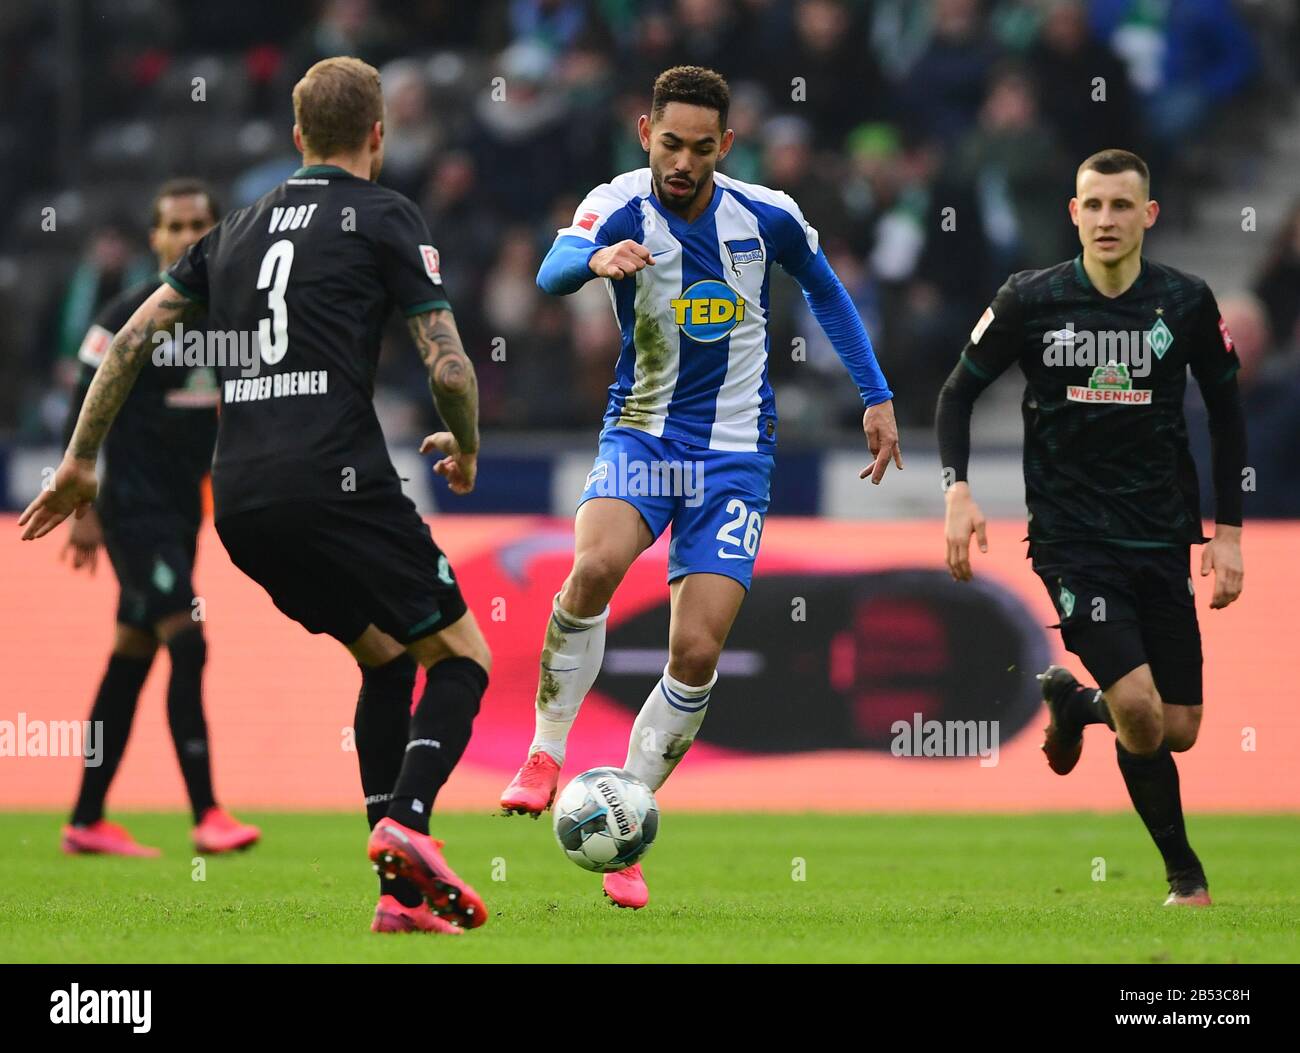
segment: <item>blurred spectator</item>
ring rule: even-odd
[[[763,127],[763,183],[792,196],[810,224],[819,229],[842,230],[847,221],[847,215],[840,189],[836,158],[814,157],[812,148],[813,136],[811,126],[801,117],[783,116],[770,119]]]
[[[384,158],[381,181],[408,197],[417,198],[427,176],[429,165],[441,139],[441,127],[429,107],[429,89],[421,64],[411,60],[398,60],[387,65],[381,72],[385,102],[384,115]]]
[[[934,0],[933,32],[928,45],[911,69],[902,87],[902,104],[919,132],[939,140],[956,140],[974,124],[996,56],[980,18],[977,0]]]
[[[473,106],[474,123],[466,145],[474,155],[478,176],[478,207],[489,207],[512,220],[536,219],[541,206],[568,184],[571,168],[583,168],[583,159],[569,148],[567,100],[553,79],[554,56],[539,43],[516,43],[499,56],[498,74],[480,93]]]
[[[1094,30],[1128,65],[1129,77],[1144,104],[1147,133],[1168,152],[1208,118],[1213,108],[1240,90],[1252,74],[1255,51],[1248,32],[1229,0],[1186,0],[1176,3],[1147,0],[1092,0],[1090,10]]]
[[[767,111],[767,97],[761,86],[754,82],[742,81],[732,85],[732,102],[728,123],[735,134],[732,148],[720,167],[728,176],[747,182],[761,182],[763,178],[763,139],[761,134],[762,122]]]
[[[1263,83],[1293,85],[1299,17],[1287,0],[1048,0],[501,0],[497,2],[362,0],[232,0],[218,12],[143,0],[121,7],[96,0],[106,17],[74,18],[78,5],[0,4],[0,181],[20,218],[75,188],[93,217],[147,195],[154,178],[123,145],[155,139],[166,156],[148,156],[161,167],[193,158],[241,207],[300,166],[288,140],[290,88],[311,63],[332,54],[357,54],[383,69],[387,108],[385,181],[419,202],[428,219],[462,337],[480,367],[484,411],[505,425],[589,428],[602,410],[620,344],[602,282],[553,304],[532,285],[536,262],[591,187],[647,163],[635,130],[658,72],[681,61],[712,65],[730,77],[736,142],[721,172],[788,191],[800,205],[868,321],[904,424],[928,425],[936,390],[970,328],[1009,269],[1048,264],[1077,250],[1063,204],[1073,165],[1097,147],[1145,148],[1140,119],[1160,125],[1159,149],[1151,157],[1171,219],[1194,224],[1196,210],[1170,196],[1212,185],[1215,158],[1239,184],[1269,160],[1249,146],[1285,111],[1285,94],[1240,96],[1261,51],[1274,62]],[[46,237],[21,220],[0,229],[0,271],[28,278],[0,320],[0,337],[42,387],[0,403],[0,427],[13,427],[20,405],[35,436],[43,413],[61,417],[56,361],[75,352],[93,304],[123,285],[119,244]],[[796,285],[777,272],[771,283],[771,376],[786,414],[821,405],[810,427],[833,420],[838,366],[814,345],[811,364],[791,360],[792,339],[820,340]],[[1264,263],[1255,285],[1281,349],[1300,340],[1300,203]],[[404,433],[432,422],[427,387],[401,318],[387,329],[380,380],[385,420]],[[196,55],[214,96],[198,120],[178,103]],[[1235,100],[1231,128],[1211,120],[1228,98]],[[507,335],[507,362],[492,359],[492,337]],[[1093,77],[1105,78],[1106,102],[1093,102]],[[563,397],[528,398],[534,381]],[[44,135],[53,148],[23,151]]]
[[[93,232],[82,258],[73,271],[57,307],[57,337],[55,366],[60,384],[73,382],[77,369],[77,355],[87,331],[102,305],[123,290],[145,279],[156,267],[133,243],[127,223],[112,219]]]
[[[1241,362],[1238,374],[1247,432],[1247,464],[1253,471],[1253,479],[1242,481],[1247,487],[1244,509],[1247,518],[1288,518],[1300,516],[1300,438],[1300,353],[1275,354],[1266,309],[1251,295],[1225,297],[1220,304],[1220,312]],[[1189,442],[1201,482],[1202,516],[1213,519],[1214,509],[1210,442],[1204,403],[1190,383],[1186,404]]]
[[[742,74],[751,67],[753,57],[746,38],[745,27],[734,5],[713,0],[675,0],[672,22],[675,30],[676,44],[670,64],[692,64],[714,69],[730,79]]]
[[[839,149],[849,131],[863,121],[888,117],[888,98],[879,69],[867,44],[867,30],[853,9],[839,0],[799,0],[795,7],[795,34],[793,40],[785,41],[764,65],[766,69],[765,84],[777,111],[798,114],[813,130],[816,149]]]
[[[151,256],[137,250],[125,221],[111,220],[96,228],[54,307],[53,314],[43,331],[52,335],[52,339],[37,342],[33,364],[39,375],[49,377],[52,383],[25,422],[25,431],[44,437],[60,436],[69,397],[75,386],[79,370],[78,353],[87,332],[101,306],[121,291],[147,278],[157,267]]]
[[[1254,290],[1267,312],[1271,330],[1284,350],[1300,350],[1300,200],[1297,200],[1275,239],[1254,286]]]
[[[1080,160],[1102,149],[1118,147],[1141,152],[1142,148],[1135,138],[1133,99],[1125,67],[1105,45],[1091,35],[1083,0],[1051,0],[1036,48],[1029,52],[1038,106],[1062,142],[1068,143],[1072,154]],[[1101,101],[1096,98],[1098,78],[1105,95]]]
[[[314,22],[302,32],[292,46],[286,71],[291,86],[316,62],[329,57],[340,55],[357,57],[379,68],[397,53],[397,41],[388,24],[372,0],[326,0]]]
[[[964,139],[955,159],[955,175],[973,186],[982,203],[986,234],[995,251],[994,270],[1003,272],[1051,266],[1070,253],[1071,229],[1061,191],[1069,185],[1070,167],[1064,160],[1055,133],[1039,119],[1032,85],[1022,74],[1011,72],[996,77],[980,112],[979,123]]]

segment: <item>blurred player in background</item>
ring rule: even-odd
[[[671,597],[668,664],[635,721],[625,767],[657,791],[689,748],[705,717],[723,646],[749,586],[769,498],[776,434],[776,408],[767,375],[769,269],[778,263],[802,285],[812,311],[848,368],[867,407],[862,425],[875,463],[861,473],[879,484],[891,459],[902,467],[891,395],[855,307],[818,246],[818,236],[789,195],[715,172],[735,138],[727,123],[730,95],[726,80],[709,69],[687,66],[667,70],[656,79],[650,116],[641,116],[637,130],[650,167],[623,174],[589,193],[542,263],[537,282],[549,294],[571,294],[594,277],[605,279],[623,338],[596,461],[578,505],[573,569],[556,598],[545,638],[536,701],[536,730],[527,761],[501,797],[506,812],[538,815],[552,804],[570,728],[601,667],[609,602],[633,561],[672,524],[668,577]],[[617,906],[640,908],[649,898],[640,864],[604,876],[604,890]],[[629,480],[628,470],[671,484],[648,493]]]
[[[1097,722],[1115,729],[1118,764],[1135,808],[1163,856],[1170,890],[1166,905],[1209,905],[1208,880],[1187,839],[1174,753],[1194,745],[1202,716],[1202,647],[1189,568],[1189,545],[1205,543],[1199,572],[1215,575],[1212,609],[1232,604],[1242,589],[1241,529],[1245,432],[1237,381],[1238,358],[1212,292],[1203,280],[1142,258],[1143,235],[1158,218],[1146,164],[1130,151],[1104,150],[1081,163],[1070,211],[1082,244],[1082,255],[1054,267],[1011,275],[975,327],[939,398],[936,426],[947,483],[946,540],[948,566],[956,581],[970,580],[970,535],[987,551],[984,520],[967,483],[971,411],[980,391],[1017,362],[1027,379],[1023,405],[1030,558],[1060,614],[1062,639],[1100,686],[1081,686],[1067,670],[1053,665],[1040,678],[1050,717],[1043,748],[1052,771],[1067,775],[1079,760],[1084,726]],[[1199,385],[1206,405],[1213,446],[1216,528],[1212,540],[1202,535],[1196,472],[1188,451],[1183,405],[1188,366]]]
[[[113,649],[89,718],[102,727],[103,764],[84,767],[80,793],[61,842],[65,852],[155,856],[159,850],[138,844],[123,827],[103,819],[106,795],[125,751],[140,694],[160,642],[169,652],[171,669],[167,693],[168,722],[194,817],[193,843],[199,852],[213,853],[248,847],[260,838],[258,828],[239,822],[215,804],[208,738],[202,703],[202,680],[207,651],[201,620],[193,617],[193,566],[202,511],[201,483],[210,470],[217,427],[215,374],[208,368],[168,368],[146,363],[105,446],[104,482],[94,506],[72,522],[64,553],[70,554],[73,568],[94,572],[102,543],[120,584]],[[155,195],[149,241],[161,272],[171,266],[218,221],[218,209],[211,191],[197,179],[176,179],[164,184]],[[156,278],[125,290],[103,307],[81,344],[79,384],[69,409],[64,438],[70,442],[85,396],[114,335],[158,287]]]
[[[371,833],[367,852],[381,878],[372,930],[458,933],[487,921],[483,901],[446,863],[428,828],[433,802],[467,745],[488,677],[491,654],[450,568],[411,501],[403,495],[372,402],[382,327],[394,306],[402,309],[425,365],[434,402],[449,431],[427,437],[420,450],[442,454],[434,469],[460,494],[474,489],[479,438],[477,382],[443,288],[438,257],[421,214],[409,200],[375,182],[383,162],[383,97],[378,71],[355,58],[333,58],[315,64],[294,88],[294,140],[304,167],[250,207],[231,214],[183,256],[115,338],[86,400],[53,489],[39,496],[20,518],[26,539],[40,536],[95,497],[94,456],[149,353],[152,333],[194,323],[206,305],[209,329],[234,339],[251,334],[252,362],[220,363],[222,404],[213,475],[216,528],[234,564],[265,588],[279,609],[314,633],[327,633],[345,645],[360,665],[362,681],[355,721],[356,743]],[[417,662],[427,670],[424,693],[410,712]]]

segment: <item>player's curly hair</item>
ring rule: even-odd
[[[654,82],[651,113],[652,120],[660,119],[667,104],[671,102],[681,102],[717,110],[719,115],[721,127],[726,130],[730,101],[730,91],[726,80],[716,71],[699,66],[685,65],[671,68],[661,73]]]

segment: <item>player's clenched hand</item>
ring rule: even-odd
[[[589,258],[588,266],[597,276],[616,280],[621,279],[642,269],[647,265],[654,266],[653,256],[644,245],[629,239],[599,250]]]
[[[99,488],[94,463],[65,456],[55,473],[52,486],[41,493],[26,509],[19,518],[18,525],[25,528],[21,536],[24,541],[42,537],[74,512],[80,519],[90,508]]]
[[[873,485],[880,484],[891,459],[901,471],[903,467],[897,427],[891,400],[870,406],[864,413],[863,428],[869,450],[874,456],[874,462],[860,472],[859,479],[865,479],[870,474]]]
[[[425,437],[420,446],[420,453],[425,454],[436,452],[444,454],[433,466],[434,472],[445,477],[452,491],[457,494],[469,494],[474,488],[477,471],[477,453],[462,453],[455,437],[449,432],[438,432]]]
[[[74,518],[71,524],[67,540],[59,555],[61,561],[70,555],[74,571],[86,567],[92,576],[96,571],[98,551],[103,542],[102,527],[93,506],[81,518]]]
[[[1240,597],[1244,581],[1244,571],[1240,544],[1241,528],[1219,524],[1216,528],[1215,537],[1203,547],[1201,565],[1201,575],[1206,576],[1214,571],[1215,579],[1211,609],[1222,609]]]
[[[963,482],[957,482],[949,489],[946,496],[945,533],[947,565],[955,581],[969,581],[972,576],[969,548],[972,533],[976,536],[980,551],[986,553],[988,549],[985,517],[971,497],[968,485]]]

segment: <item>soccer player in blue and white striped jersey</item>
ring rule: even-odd
[[[818,246],[818,235],[788,194],[728,177],[714,170],[732,146],[727,83],[714,71],[683,65],[666,71],[655,82],[651,113],[639,118],[639,135],[650,166],[620,175],[586,195],[570,226],[560,231],[540,270],[537,284],[551,294],[570,294],[595,277],[604,279],[621,332],[621,346],[596,460],[578,505],[574,567],[554,603],[542,653],[534,739],[527,762],[501,797],[503,810],[538,815],[553,801],[569,729],[601,666],[610,600],[631,564],[672,523],[668,577],[671,599],[668,663],[635,722],[625,767],[657,791],[691,744],[706,714],[721,651],[749,585],[769,500],[777,413],[768,377],[770,268],[777,263],[800,283],[812,309],[856,383],[866,408],[863,427],[874,462],[860,474],[879,484],[891,459],[903,467],[890,392],[855,307]],[[605,875],[604,890],[619,906],[642,907],[649,899],[640,865]]]

